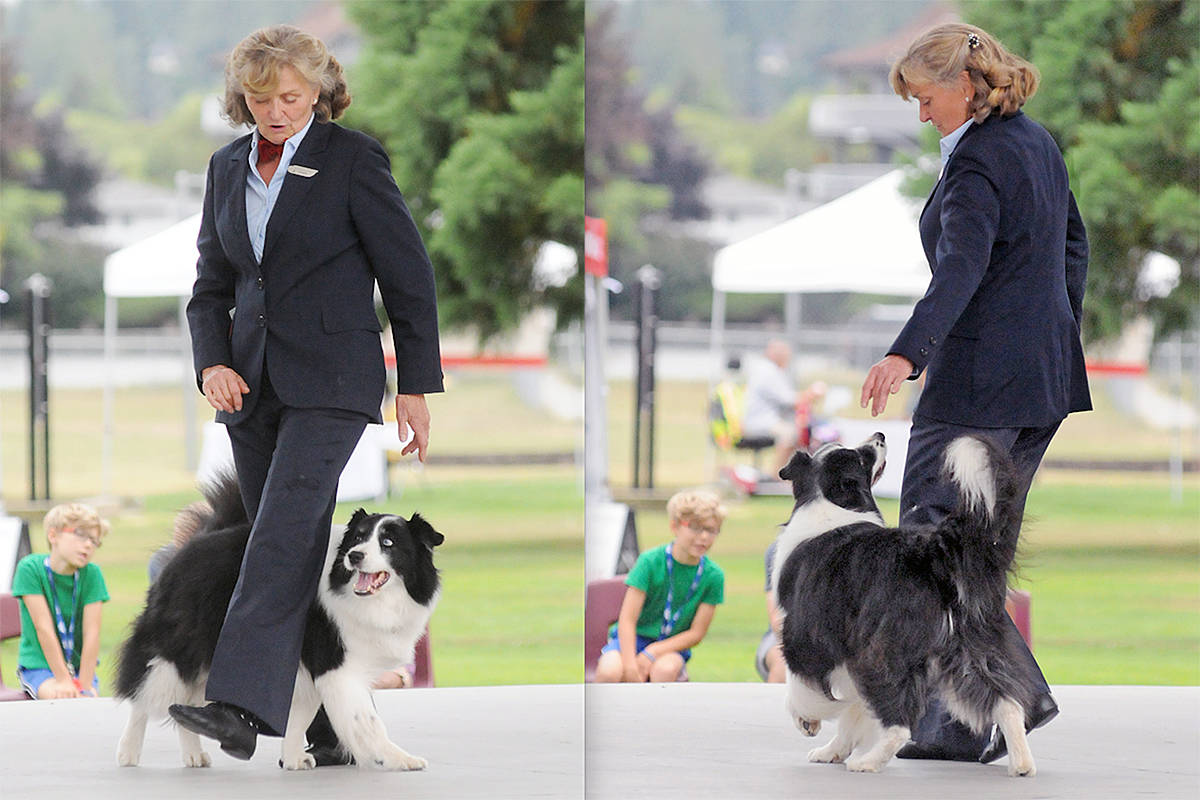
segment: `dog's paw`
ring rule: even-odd
[[[140,759],[140,752],[134,751],[128,751],[122,749],[117,752],[118,765],[123,767],[138,766]]]
[[[424,770],[428,765],[427,759],[410,754],[396,746],[392,751],[375,758],[370,762],[375,768],[394,771],[405,771]]]
[[[183,752],[183,760],[184,766],[191,768],[205,768],[211,766],[211,758],[208,753],[202,750]]]
[[[808,754],[808,761],[814,763],[840,763],[844,761],[846,754],[841,752],[835,746],[835,742],[831,742],[823,747],[811,749]]]
[[[303,752],[297,756],[287,757],[281,758],[280,764],[284,770],[308,770],[316,768],[316,760],[310,753]]]
[[[1036,774],[1036,767],[1032,758],[1026,760],[1022,760],[1010,757],[1008,765],[1008,775],[1011,777],[1034,777]]]
[[[878,773],[886,763],[874,758],[851,758],[845,762],[847,770],[854,772],[867,772]]]

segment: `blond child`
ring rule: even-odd
[[[110,599],[100,568],[90,562],[110,527],[91,506],[74,503],[55,506],[45,516],[44,523],[50,554],[32,554],[21,560],[16,568],[11,592],[21,600],[21,637],[19,645],[17,675],[27,694],[36,699],[55,699],[99,695],[97,674],[102,603]]]
[[[684,490],[669,498],[667,509],[673,541],[641,554],[626,579],[627,587],[617,621],[597,663],[596,678],[597,682],[670,682],[678,679],[691,655],[691,649],[702,641],[714,617],[716,606],[723,602],[723,571],[707,555],[720,531],[726,512],[715,493],[699,490]]]

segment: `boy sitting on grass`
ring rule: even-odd
[[[21,600],[21,636],[18,652],[17,677],[28,695],[36,699],[53,699],[98,696],[97,668],[102,604],[110,599],[100,568],[90,562],[110,526],[92,507],[82,504],[66,504],[53,507],[43,519],[50,550],[49,555],[31,554],[17,564],[11,592]]]
[[[726,512],[715,493],[698,490],[684,490],[671,497],[667,505],[670,529],[674,537],[672,542],[641,554],[626,579],[627,588],[617,622],[610,631],[609,641],[602,650],[596,671],[596,682],[671,682],[678,679],[691,655],[691,651],[706,635],[717,605],[723,602],[723,572],[707,555],[720,531]]]

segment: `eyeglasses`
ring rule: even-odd
[[[698,533],[704,533],[716,537],[720,532],[719,526],[704,526],[694,523],[683,523],[691,530]]]
[[[101,538],[98,534],[90,534],[82,530],[74,528],[64,528],[62,532],[72,534],[77,538],[90,541],[94,547],[99,548],[103,545]]]

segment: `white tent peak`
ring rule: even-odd
[[[919,236],[917,221],[921,203],[900,193],[903,170],[896,169],[836,199],[753,236],[720,249],[714,257],[712,284],[717,293],[783,293],[850,292],[919,297],[925,292],[931,277]]]
[[[103,288],[106,296],[113,297],[177,297],[190,295],[195,280],[198,252],[196,244],[202,215],[197,213],[147,238],[112,253],[105,259]]]

